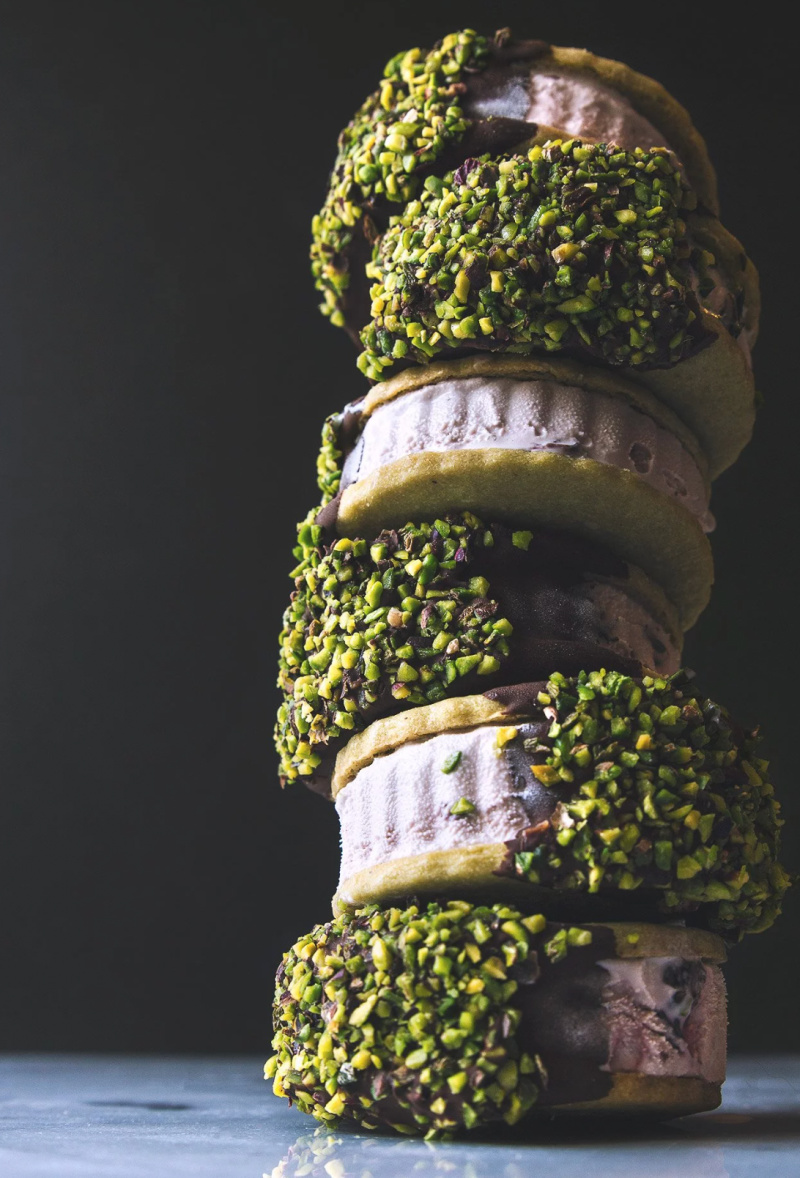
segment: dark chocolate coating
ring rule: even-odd
[[[611,1087],[611,1073],[601,1070],[609,1056],[609,1032],[602,1011],[602,993],[608,981],[608,973],[596,962],[616,956],[613,932],[604,928],[593,928],[592,941],[589,946],[574,948],[558,963],[544,962],[540,975],[534,985],[520,987],[517,993],[517,1004],[524,1014],[517,1034],[521,1050],[540,1057],[547,1072],[548,1082],[537,1103],[540,1107],[569,1102],[596,1100],[607,1094]]]

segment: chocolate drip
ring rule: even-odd
[[[499,30],[495,35],[492,51],[492,58],[498,62],[517,62],[522,61],[529,62],[550,53],[552,47],[551,43],[537,39],[514,39],[508,29]]]
[[[542,681],[519,683],[514,685],[495,687],[483,693],[485,697],[500,704],[509,716],[540,715],[541,707],[537,700],[538,694],[545,689],[546,683]]]
[[[593,575],[628,578],[628,565],[604,546],[591,540],[569,534],[541,529],[534,531],[526,550],[514,545],[511,530],[501,525],[492,525],[495,545],[482,551],[479,560],[490,580],[494,576],[502,576],[517,593],[524,592],[532,576],[541,575],[554,583],[567,586]]]
[[[329,532],[334,533],[337,523],[342,492],[341,491],[336,495],[330,501],[319,510],[314,519],[315,524]]]
[[[339,469],[343,475],[345,466],[354,450],[357,446],[362,446],[363,410],[361,406],[364,400],[364,396],[346,405],[342,411],[333,415],[330,420],[336,435],[337,448],[341,451],[341,456],[338,461]],[[342,478],[341,491],[359,478],[358,473],[355,479],[350,479],[346,484]]]
[[[345,406],[344,410],[337,417],[337,433],[339,445],[342,451],[342,465],[350,453],[361,430],[361,425],[363,414],[362,404],[364,400],[363,396]]]
[[[634,676],[642,674],[642,665],[637,660],[620,655],[596,642],[545,638],[526,633],[519,633],[511,654],[505,663],[502,673],[504,678],[511,680],[531,674],[546,678],[556,670],[566,675],[575,675],[581,670],[611,670]],[[521,628],[524,624],[519,622],[514,625]],[[509,617],[513,618],[513,614],[508,610]]]
[[[346,252],[346,265],[349,275],[349,283],[342,296],[342,312],[344,316],[344,327],[356,347],[360,347],[359,332],[369,323],[371,302],[369,294],[370,283],[365,274],[366,268],[372,257],[374,242],[388,225],[388,218],[381,215],[377,210],[366,211],[358,222]]]
[[[537,1102],[539,1107],[569,1102],[598,1100],[611,1090],[611,1074],[602,1070],[609,1057],[609,1036],[607,1022],[603,1016],[603,992],[608,982],[608,974],[597,962],[616,956],[614,937],[610,929],[593,927],[591,945],[571,949],[562,960],[555,962],[543,961],[540,975],[534,985],[520,987],[515,998],[523,1016],[517,1035],[521,1050],[539,1056],[547,1073],[547,1083]]]
[[[538,133],[538,124],[506,116],[484,116],[473,121],[465,133],[461,141],[443,154],[440,163],[442,173],[458,168],[463,162],[473,157],[479,157],[488,154],[495,156],[513,152]]]

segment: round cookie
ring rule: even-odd
[[[645,575],[596,544],[564,534],[487,525],[468,513],[381,531],[372,540],[337,538],[311,522],[300,528],[299,564],[281,638],[280,684],[284,693],[275,734],[285,781],[300,778],[313,788],[325,793],[335,751],[351,736],[379,716],[502,683],[549,675],[555,666],[570,670],[600,666],[638,672],[642,664],[671,673],[679,663],[680,625],[666,597]]]
[[[709,461],[709,475],[713,480],[733,463],[750,440],[755,422],[756,393],[752,372],[745,353],[717,316],[704,311],[703,324],[714,335],[714,342],[671,369],[653,369],[637,374],[637,379],[676,413],[694,433]]]
[[[778,861],[780,814],[752,735],[739,731],[720,707],[692,692],[685,678],[635,680],[615,673],[596,672],[488,692],[490,699],[462,700],[451,718],[450,701],[372,725],[340,754],[333,785],[341,825],[342,861],[337,907],[414,895],[511,896],[559,919],[613,919],[638,911],[644,920],[684,919],[734,938],[770,926],[789,880]]]
[[[725,949],[718,939],[698,931],[633,924],[562,925],[501,905],[478,905],[452,900],[385,910],[372,906],[313,929],[284,956],[275,984],[273,1056],[264,1069],[276,1092],[329,1125],[341,1119],[436,1137],[498,1121],[512,1125],[540,1111],[646,1114],[669,1117],[716,1106],[725,1070],[725,991],[719,967]]]

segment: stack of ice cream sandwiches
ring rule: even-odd
[[[750,436],[755,412],[751,354],[760,314],[757,276],[742,247],[719,222],[714,168],[687,113],[657,82],[590,52],[467,30],[391,58],[379,85],[343,131],[327,197],[313,225],[312,267],[325,312],[359,344],[358,368],[373,383],[325,421],[318,469],[322,500],[299,527],[294,586],[281,637],[278,744],[283,782],[300,782],[333,799],[341,821],[341,870],[332,919],[300,938],[278,968],[270,1076],[276,1092],[318,1118],[433,1136],[560,1110],[680,1115],[717,1106],[725,1070],[725,992],[720,969],[728,945],[773,923],[789,880],[778,861],[779,809],[755,740],[681,668],[682,636],[707,604],[712,583],[710,481],[734,461]]]

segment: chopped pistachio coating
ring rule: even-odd
[[[623,151],[612,145],[585,144],[576,139],[535,146],[525,155],[470,159],[443,179],[429,176],[418,198],[408,203],[376,245],[367,274],[376,280],[371,290],[373,319],[360,334],[365,349],[357,363],[366,376],[379,381],[399,362],[423,362],[455,348],[519,352],[564,351],[638,369],[673,365],[696,348],[703,333],[687,260],[690,252],[683,215],[695,202],[674,158],[664,149]]]
[[[686,671],[667,679],[646,677],[639,681],[615,672],[598,672],[552,676],[539,697],[545,718],[552,722],[547,735],[523,742],[533,776],[561,799],[549,821],[522,833],[511,847],[509,870],[539,885],[597,892],[658,888],[660,911],[675,917],[700,909],[708,927],[730,938],[769,927],[780,912],[781,900],[790,880],[778,861],[780,817],[765,761],[755,756],[756,736],[736,730],[724,708],[692,692]],[[503,745],[503,756],[522,738],[518,730],[517,740]]]
[[[489,57],[489,40],[468,29],[445,37],[429,52],[416,48],[397,54],[387,63],[380,88],[367,99],[339,137],[338,150],[324,207],[312,220],[312,271],[317,289],[325,296],[321,308],[338,327],[344,324],[340,301],[349,284],[347,252],[359,220],[370,222],[377,206],[408,202],[419,192],[424,173],[445,151],[460,140],[469,125],[460,103],[463,72],[484,69]],[[362,223],[361,230],[370,240],[377,236],[376,226]]]
[[[503,905],[481,906],[453,900],[446,904],[382,909],[370,906],[317,927],[293,946],[278,969],[273,1014],[275,1055],[266,1063],[265,1076],[274,1079],[274,1090],[326,1124],[348,1117],[367,1127],[388,1124],[401,1132],[437,1136],[497,1119],[515,1124],[536,1101],[543,1079],[539,1061],[520,1051],[516,1036],[522,1013],[512,1001],[520,986],[535,984],[541,961],[562,959],[573,947],[591,944],[591,930],[547,924],[543,916],[527,916]]]
[[[327,504],[338,492],[341,480],[342,470],[341,460],[344,454],[339,444],[339,425],[342,415],[337,413],[329,416],[322,425],[321,446],[317,459],[317,482],[322,495],[322,505]]]
[[[325,540],[322,529],[309,520],[299,527],[295,586],[280,637],[279,685],[284,693],[275,733],[283,781],[313,774],[327,745],[338,736],[362,730],[379,701],[384,709],[432,703],[445,697],[454,683],[470,673],[490,680],[509,651],[510,621],[499,616],[498,602],[489,596],[489,581],[474,572],[482,549],[493,546],[493,532],[474,516],[466,514],[381,532],[371,543],[364,539]]]

